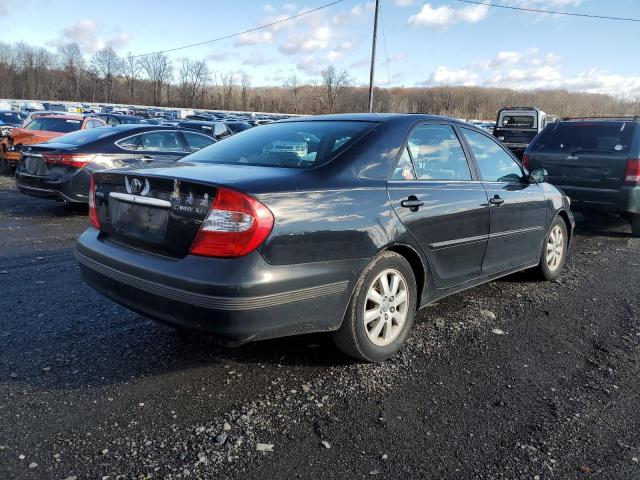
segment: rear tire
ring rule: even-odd
[[[333,333],[334,342],[342,352],[357,359],[369,362],[379,362],[391,357],[401,349],[407,338],[414,322],[417,303],[417,290],[415,277],[410,265],[405,258],[395,252],[383,252],[373,259],[363,272],[356,286],[340,329]]]
[[[541,275],[544,279],[549,281],[554,280],[560,275],[566,261],[568,243],[569,239],[565,222],[560,216],[557,216],[553,222],[544,240],[538,269]]]
[[[640,214],[633,214],[631,217],[631,229],[633,236],[640,236]]]

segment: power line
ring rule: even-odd
[[[133,56],[133,58],[143,57],[161,53],[167,53],[204,45],[239,36],[245,34],[254,32],[262,29],[271,27],[309,14],[335,5],[344,1],[345,0],[337,0],[309,10],[304,11],[296,15],[253,28],[232,34],[200,42],[164,50],[146,53]]]
[[[456,0],[459,2],[477,5],[486,5],[487,7],[491,7],[522,11],[528,12],[541,13],[569,16],[597,19],[619,21],[640,22],[640,19],[636,18],[622,17],[618,17],[598,15],[583,14],[579,13],[554,11],[521,7],[511,6],[468,0]]]

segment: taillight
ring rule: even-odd
[[[58,165],[69,166],[77,168],[83,168],[91,161],[95,158],[95,155],[79,154],[43,154],[42,157],[45,163],[52,165]]]
[[[100,225],[96,207],[95,192],[95,182],[92,174],[90,181],[90,187],[88,204],[89,206],[89,216],[90,224],[97,229],[100,229]]]
[[[272,213],[267,207],[251,196],[222,187],[217,190],[215,199],[192,245],[190,254],[214,257],[240,257],[248,254],[261,245],[271,232],[274,224],[274,218]]]
[[[522,165],[526,168],[530,167],[529,166],[529,156],[528,154],[524,154],[522,158]]]
[[[640,185],[640,159],[628,159],[626,165],[624,177],[624,182],[627,184],[636,185]]]

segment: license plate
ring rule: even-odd
[[[111,198],[109,201],[109,210],[112,227],[114,233],[139,240],[148,243],[157,244],[161,244],[165,237],[169,213],[168,209],[139,205],[121,201]]]
[[[27,173],[33,175],[37,175],[41,176],[46,174],[46,166],[43,160],[39,157],[25,156],[23,162],[24,160],[24,168]]]

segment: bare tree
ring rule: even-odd
[[[67,100],[76,100],[80,97],[80,93],[82,82],[83,72],[86,67],[86,63],[78,44],[73,42],[62,45],[58,49],[60,57],[60,61],[68,82],[71,87],[67,89]]]
[[[338,72],[333,65],[330,65],[321,72],[323,87],[324,85],[325,95],[329,112],[333,112],[338,97],[347,86],[349,85],[350,81],[349,77],[346,71]]]
[[[161,100],[163,86],[169,82],[173,73],[173,66],[171,61],[167,55],[163,53],[156,53],[142,57],[141,63],[142,67],[152,84],[153,100],[153,105],[158,105]]]
[[[251,85],[251,80],[250,76],[243,72],[240,79],[241,89],[241,110],[247,111],[249,102],[249,89]]]
[[[298,96],[303,87],[303,85],[300,81],[296,75],[292,75],[285,80],[283,84],[283,87],[289,90],[292,96],[293,100],[293,113],[298,113]]]
[[[112,101],[113,91],[113,83],[114,77],[120,74],[122,70],[122,61],[110,45],[95,53],[92,58],[91,63],[95,72],[104,79],[104,84],[105,102],[109,103]]]
[[[142,66],[139,58],[134,56],[129,52],[123,60],[123,65],[122,72],[127,83],[129,97],[129,101],[133,103],[135,102],[135,86],[142,70]]]
[[[232,108],[231,107],[233,100],[233,92],[235,84],[235,75],[233,72],[229,72],[226,74],[220,74],[221,83],[222,85],[222,98],[223,108],[228,110]]]
[[[193,106],[202,105],[206,86],[210,80],[210,74],[207,65],[205,61],[194,61],[186,59],[182,62],[179,74],[180,79],[179,94],[182,105],[187,106]]]

